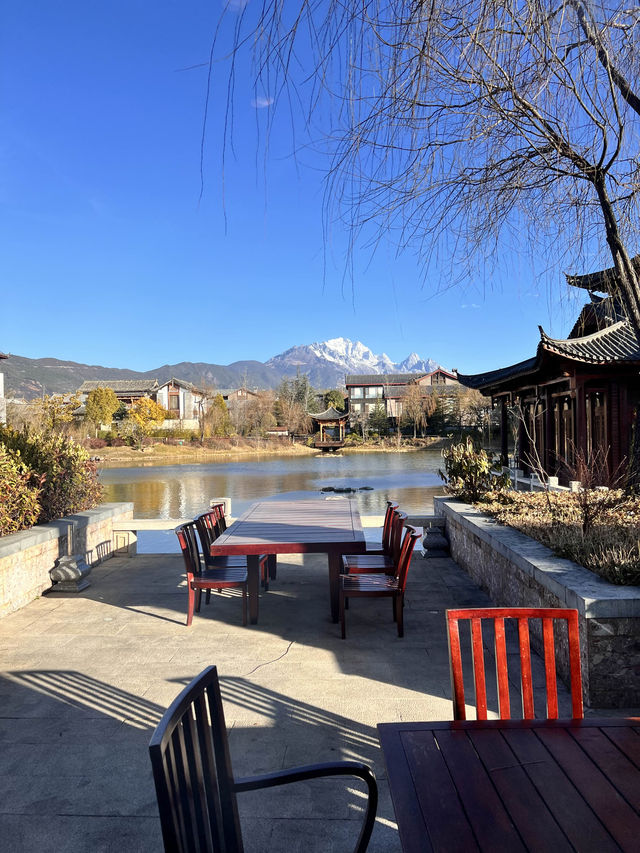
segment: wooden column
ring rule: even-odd
[[[578,381],[577,385],[575,399],[575,437],[576,453],[582,452],[586,459],[587,449],[586,399],[584,384]]]
[[[553,462],[553,449],[555,445],[553,407],[551,388],[547,387],[545,393],[545,398],[544,402],[545,408],[545,424],[544,447],[543,465],[547,475],[555,474]]]
[[[509,423],[506,397],[502,397],[500,401],[501,409],[501,422],[500,426],[501,432],[501,462],[503,466],[508,466],[508,441]]]

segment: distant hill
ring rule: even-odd
[[[286,377],[295,376],[297,372],[308,374],[311,384],[319,390],[343,386],[346,373],[382,373],[429,372],[439,365],[431,359],[423,360],[414,352],[402,362],[394,363],[384,354],[378,356],[361,343],[342,338],[336,338],[325,342],[293,347],[263,363],[256,361],[238,361],[228,365],[185,362],[164,365],[145,372],[83,364],[51,358],[35,359],[14,355],[0,363],[0,369],[5,375],[5,397],[33,399],[44,394],[68,393],[74,391],[86,380],[105,381],[121,379],[155,378],[161,383],[173,377],[188,381],[194,384],[220,388],[238,387],[245,383],[250,388],[274,388]]]

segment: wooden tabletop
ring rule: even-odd
[[[379,724],[378,729],[404,853],[435,851],[556,851],[640,851],[640,718],[592,719],[572,721],[485,721]]]
[[[298,500],[266,501],[255,503],[220,536],[216,539],[211,548],[212,554],[250,554],[324,552],[358,553],[364,547],[364,536],[358,510],[355,502],[347,499],[331,500]]]
[[[252,625],[258,621],[258,598],[259,594],[258,555],[273,555],[289,553],[326,553],[328,557],[330,610],[332,621],[338,622],[339,594],[339,580],[342,554],[364,553],[366,545],[360,517],[355,501],[342,498],[338,499],[275,500],[255,503],[211,544],[211,555],[247,555],[249,576],[249,618]]]

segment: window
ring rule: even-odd
[[[363,403],[361,402],[356,402],[351,405],[351,407],[353,412],[358,413],[362,412],[363,407]]]
[[[173,394],[173,393],[169,395],[169,411],[179,411],[180,406],[179,403],[179,394]]]
[[[354,398],[362,398],[363,396],[363,388],[361,387],[353,387],[351,390],[351,397]]]
[[[366,398],[376,398],[382,396],[382,390],[383,390],[381,386],[370,386],[366,388]]]

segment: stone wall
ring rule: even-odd
[[[133,503],[111,503],[23,531],[0,538],[0,617],[23,607],[38,597],[52,586],[49,572],[54,566],[57,559],[68,554],[68,534],[71,527],[71,553],[82,555],[88,565],[94,565],[111,556],[114,549],[114,536],[112,528],[115,521],[123,521],[133,516]]]
[[[490,595],[496,605],[519,607],[567,607],[577,609],[579,614],[584,701],[591,706],[605,708],[640,707],[640,588],[613,585],[573,562],[555,557],[548,548],[524,535],[485,516],[470,505],[437,496],[434,500],[435,513],[446,517],[446,530],[453,559]],[[558,670],[565,679],[568,670],[565,644],[561,642],[558,649]]]

